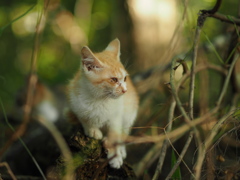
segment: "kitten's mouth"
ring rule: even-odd
[[[115,99],[119,98],[121,95],[116,96],[118,95],[112,95],[112,98]]]
[[[114,99],[116,99],[120,97],[120,95],[111,94],[111,96],[110,97]]]
[[[115,99],[119,98],[122,94],[117,95],[112,93],[113,92],[108,92],[107,95],[107,97],[114,99]]]

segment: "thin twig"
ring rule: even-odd
[[[33,162],[42,176],[43,179],[46,180],[46,178],[41,168],[31,152],[28,148],[24,142],[21,138],[22,137],[18,137],[18,139],[27,152],[31,158]],[[3,112],[4,118],[7,124],[14,133],[15,131],[14,127],[10,124],[6,115],[6,113],[3,105],[2,102],[1,97],[0,100],[0,104]],[[6,151],[2,151],[0,151],[3,153]],[[10,142],[12,141],[7,141]],[[5,147],[7,147],[6,145]],[[4,150],[4,148],[2,149]]]
[[[148,167],[153,163],[153,159],[155,160],[157,159],[153,158],[156,154],[156,153],[161,154],[159,153],[158,153],[160,148],[161,148],[163,143],[161,142],[159,142],[155,144],[154,145],[144,156],[139,162],[134,169],[135,169],[135,174],[136,172],[137,177],[139,177],[143,174],[144,170]],[[152,162],[149,162],[150,161]]]
[[[40,39],[42,32],[43,31],[39,28],[42,24],[44,15],[46,14],[47,7],[43,7],[39,17],[37,21],[36,28],[35,36],[34,40],[34,44],[32,53],[31,62],[30,74],[29,79],[27,91],[26,102],[23,109],[24,113],[23,122],[19,128],[16,134],[18,135],[16,136],[22,136],[22,134],[24,134],[26,127],[30,120],[30,116],[32,111],[33,105],[34,95],[38,78],[36,74],[37,69],[36,68],[37,61],[39,52],[40,43]],[[47,1],[49,0],[45,0]]]
[[[202,27],[203,27],[205,21],[205,17],[203,16],[199,16],[198,19],[198,24],[195,32],[195,36],[193,48],[193,57],[191,69],[190,83],[189,98],[189,115],[191,120],[195,119],[194,118],[193,111],[194,113],[194,101],[195,83],[195,70],[197,58],[198,48],[199,41]],[[200,145],[201,145],[201,141],[199,133],[197,130],[195,130],[196,138],[195,138],[197,142],[199,148],[198,153],[199,156],[202,152],[202,149]],[[199,178],[196,173],[196,179],[198,180]]]
[[[167,135],[161,134],[162,135],[150,136],[141,136],[143,137],[135,136],[129,136],[125,139],[124,143],[132,143],[136,144],[141,143],[159,143],[165,141],[163,140],[167,138],[171,139],[174,138],[179,137],[183,134],[188,131],[194,126],[196,126],[200,124],[205,122],[207,120],[215,118],[213,116],[218,112],[213,110],[214,111],[211,111],[198,118],[197,118],[192,121],[191,122],[191,126],[188,125],[190,124],[185,124],[176,129],[175,129],[172,131]]]
[[[40,29],[40,25],[42,25],[42,19],[46,12],[46,9],[47,7],[43,8],[42,7],[42,11],[40,13],[39,19],[37,20],[35,36],[33,50],[32,52],[31,65],[30,73],[28,82],[28,86],[26,94],[27,94],[26,99],[26,101],[23,109],[24,113],[23,120],[22,124],[20,125],[16,131],[8,141],[3,148],[4,149],[6,150],[12,143],[13,142],[23,135],[26,129],[26,127],[30,120],[30,116],[32,111],[34,95],[36,86],[38,79],[37,75],[36,74],[36,65],[39,51],[40,37],[40,36],[42,32]]]
[[[158,164],[155,171],[153,178],[153,180],[157,180],[162,170],[162,168],[166,154],[167,148],[169,144],[169,141],[166,139],[165,139],[162,146],[161,151],[159,158]],[[170,124],[168,124],[166,132],[170,132],[172,129],[172,122],[174,115],[174,113],[176,105],[176,101],[172,98],[172,100],[171,105],[169,110],[168,123]]]
[[[172,94],[177,104],[179,109],[186,121],[190,124],[191,124],[191,123],[190,119],[185,110],[182,106],[182,104],[176,92],[176,90],[174,82],[175,77],[174,72],[175,74],[174,70],[176,62],[176,59],[172,59],[172,63],[170,73],[170,83]]]
[[[190,119],[192,119],[194,118],[193,113],[194,92],[195,86],[195,71],[198,54],[198,47],[201,31],[206,19],[208,15],[213,14],[217,12],[221,5],[222,0],[217,0],[217,1],[214,7],[210,10],[203,10],[199,11],[201,12],[199,16],[198,15],[197,25],[195,33],[195,35],[193,47],[193,57],[191,69],[190,87],[189,98],[189,113]]]
[[[231,77],[232,71],[233,73],[234,66],[237,61],[239,57],[239,53],[238,52],[235,56],[235,57],[230,67],[228,75],[226,78],[225,82],[224,83],[222,91],[218,100],[216,104],[217,107],[219,107],[223,99],[223,98],[225,95],[226,94],[229,83]]]
[[[165,180],[169,180],[172,176],[176,170],[179,166],[182,161],[184,156],[185,156],[186,153],[193,138],[193,132],[191,131],[187,140],[183,148],[181,153],[178,158],[177,162],[175,164],[172,168],[168,175],[167,176]],[[192,172],[191,174],[194,176],[194,175]]]
[[[12,178],[12,180],[17,180],[16,176],[13,173],[11,169],[7,162],[2,162],[0,163],[0,167],[3,167],[3,166],[6,167],[6,168],[11,178]],[[1,178],[1,176],[0,177]],[[1,174],[0,174],[1,175]]]
[[[172,148],[179,157],[180,155],[177,150],[174,146],[172,142],[172,140],[171,142],[169,138],[169,144],[170,144]],[[182,162],[186,167],[191,175],[194,177],[194,175],[190,168],[188,166],[182,158]],[[191,132],[192,132],[192,131],[191,130]]]
[[[2,150],[6,150],[15,140],[19,139],[23,145],[23,146],[26,146],[23,141],[21,140],[21,136],[25,133],[27,124],[29,123],[33,105],[34,94],[38,78],[36,74],[36,65],[38,57],[40,40],[40,36],[42,32],[40,28],[40,26],[42,22],[43,17],[45,14],[47,10],[47,6],[43,7],[40,13],[40,15],[36,25],[36,30],[35,35],[34,44],[31,61],[31,66],[29,79],[28,84],[26,102],[23,110],[24,112],[23,121],[22,123],[15,132],[2,149]],[[25,148],[28,152],[43,178],[44,179],[46,179],[40,167],[34,157],[32,156],[30,151],[25,147]],[[5,151],[1,151],[2,154]],[[48,1],[50,0],[45,0]]]
[[[237,17],[229,16],[232,18],[230,19],[225,15],[220,13],[217,13],[209,15],[209,17],[212,17],[221,21],[226,22],[232,24],[237,24],[235,25],[240,26],[240,19],[236,18]]]
[[[193,119],[194,118],[193,113],[193,107],[194,97],[195,81],[195,70],[197,58],[198,46],[201,30],[201,27],[198,26],[196,29],[194,43],[194,48],[192,64],[191,69],[190,85],[189,100],[189,113],[190,119]]]

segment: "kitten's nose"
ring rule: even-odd
[[[127,89],[122,89],[122,93],[126,93],[127,91]]]

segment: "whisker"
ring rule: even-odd
[[[128,58],[124,61],[123,65],[125,68],[125,70],[128,65],[130,58]]]

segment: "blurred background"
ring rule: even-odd
[[[166,0],[131,0],[127,1],[123,0],[112,1],[104,0],[84,0],[70,1],[50,0],[40,28],[41,34],[37,64],[37,73],[40,80],[50,87],[65,85],[77,70],[79,66],[80,58],[80,50],[83,45],[87,45],[95,51],[101,51],[113,39],[117,37],[121,40],[121,50],[123,63],[127,62],[127,69],[133,74],[140,71],[144,71],[154,66],[159,65],[164,66],[174,56],[188,52],[192,47],[198,11],[202,9],[208,9],[212,7],[215,0],[187,1],[186,18],[183,20],[184,1]],[[35,7],[24,16],[2,30],[0,46],[0,61],[1,59],[0,73],[1,83],[0,94],[6,110],[8,111],[12,109],[18,90],[23,86],[27,76],[30,71],[33,46],[37,20],[44,2],[28,1],[12,1],[2,1],[0,5],[0,26],[3,27],[21,15],[33,6]],[[225,33],[227,26],[225,24],[209,19],[205,26],[205,30],[208,36],[212,39]],[[237,1],[232,0],[224,3],[219,11],[232,15],[237,15]],[[175,32],[177,26],[181,27]]]
[[[117,37],[121,43],[121,60],[131,75],[140,97],[140,108],[136,126],[140,127],[151,126],[166,127],[169,106],[171,95],[168,88],[170,63],[172,58],[180,58],[186,60],[186,64],[191,67],[192,49],[199,10],[212,8],[216,0],[104,0],[51,0],[47,1],[17,0],[6,0],[0,2],[0,93],[1,103],[4,108],[0,110],[0,117],[7,115],[10,123],[17,128],[24,118],[22,109],[26,98],[26,90],[34,57],[36,57],[36,63],[34,71],[38,80],[34,97],[33,109],[35,113],[45,114],[45,118],[55,123],[62,118],[64,109],[67,105],[65,94],[66,85],[80,67],[80,51],[82,46],[87,45],[95,52],[103,50],[111,40]],[[205,35],[200,37],[198,62],[208,62],[218,65],[222,65],[215,53],[215,49],[224,60],[231,42],[231,35],[235,30],[235,26],[208,17],[203,29]],[[195,112],[196,116],[204,113],[214,106],[220,92],[223,81],[223,77],[214,71],[197,76],[196,87],[202,88],[196,88],[195,103]],[[239,17],[239,2],[235,0],[222,1],[219,12],[228,15]],[[4,147],[13,133],[3,118],[0,118],[0,147]],[[146,151],[136,153],[134,145],[128,155],[131,164],[136,168],[138,163],[152,145],[144,144],[140,146]],[[133,135],[151,134],[155,135],[162,132],[160,129],[133,129]],[[145,174],[147,178],[155,171],[157,156]],[[188,85],[181,93],[182,102],[186,102],[188,97]],[[13,161],[8,160],[15,172],[25,174]],[[230,89],[225,99],[226,106],[231,100],[233,87],[229,87]],[[176,72],[176,81],[181,78],[183,70],[180,65]],[[9,152],[5,151],[5,160],[13,153],[10,149]],[[36,35],[36,25],[41,16],[41,21],[38,28],[38,34]],[[44,130],[34,136],[41,136]],[[239,62],[235,71],[239,71]],[[44,8],[44,12],[42,18],[41,13]],[[199,101],[200,98],[207,101]],[[42,161],[43,166],[47,163]],[[237,77],[239,82],[239,73]],[[36,44],[36,36],[38,40]]]

